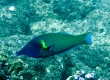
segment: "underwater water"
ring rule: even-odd
[[[110,80],[110,27],[110,1],[108,0],[0,0],[0,80]],[[92,33],[92,45],[81,45],[74,47],[67,51],[63,53],[56,55],[44,58],[33,58],[28,56],[22,55],[17,57],[16,58],[15,53],[22,49],[27,43],[35,37],[41,35],[49,33],[57,33],[60,32],[64,32],[65,34],[78,35],[90,32]],[[59,42],[59,43],[63,41],[64,40],[60,41]]]

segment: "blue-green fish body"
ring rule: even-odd
[[[42,35],[36,37],[33,39],[18,52],[14,55],[17,55],[15,56],[24,55],[35,58],[40,58],[52,56],[63,52],[75,46],[85,44],[92,44],[91,35],[91,33],[87,33],[80,35],[76,36],[68,35],[70,34],[56,33],[50,33]]]

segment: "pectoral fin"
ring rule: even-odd
[[[45,42],[43,41],[45,40],[41,40],[41,42],[43,50],[49,51],[50,53],[51,49],[52,51],[53,45],[49,46],[47,46]]]
[[[52,50],[52,46],[50,46],[46,48],[42,48],[45,50],[50,52]]]

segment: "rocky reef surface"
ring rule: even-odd
[[[110,2],[106,0],[58,0],[14,0],[0,0],[0,80],[110,80],[110,47],[110,6]],[[83,45],[75,47],[71,49],[63,54],[53,56],[45,58],[31,58],[26,56],[22,56],[16,57],[13,55],[18,51],[33,38],[36,36],[47,33],[51,33],[53,32],[66,32],[73,35],[78,35],[87,32],[92,32],[93,42],[93,44],[89,46],[87,45]]]

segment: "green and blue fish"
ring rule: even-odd
[[[81,35],[75,36],[69,35],[71,34],[56,33],[49,33],[47,34],[41,35],[36,37],[26,44],[20,51],[15,54],[15,56],[24,55],[28,56],[29,57],[38,58],[42,58],[52,56],[63,52],[66,51],[71,48],[79,45],[88,44],[92,44],[92,42],[91,33],[86,33]]]

